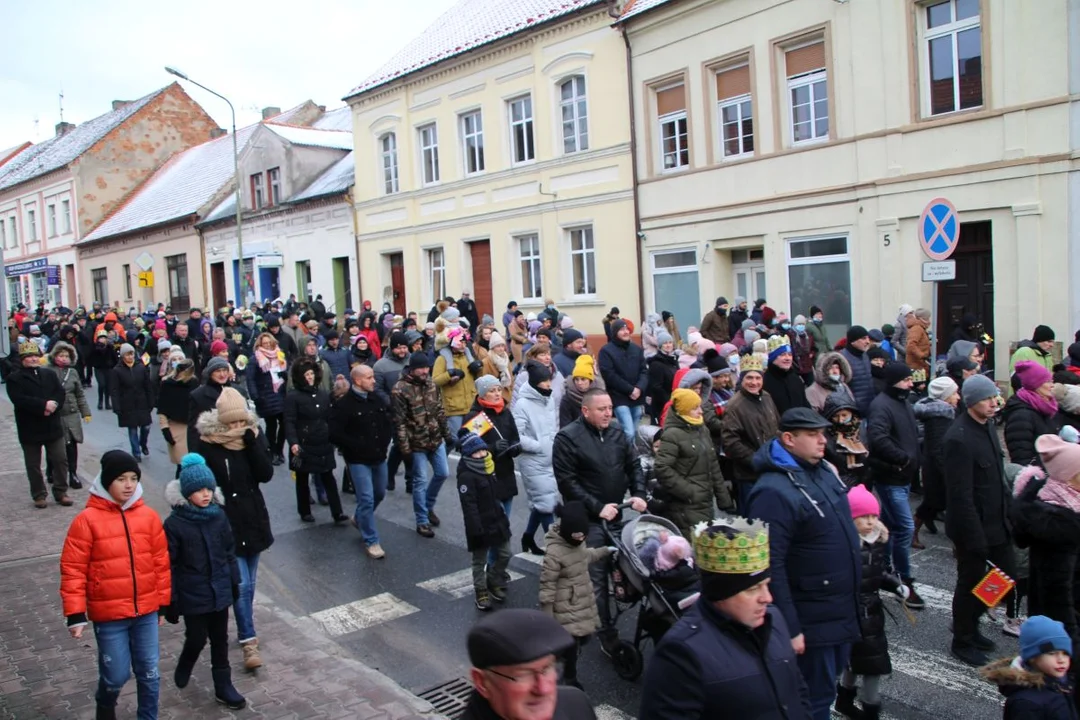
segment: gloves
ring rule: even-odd
[[[516,446],[520,448],[519,444],[512,443],[506,439],[499,439],[495,444],[494,451],[495,449],[494,455],[497,457],[502,457],[512,450],[512,448]]]
[[[459,380],[464,378],[465,376],[463,371],[457,368],[449,369],[447,374],[453,379]]]
[[[83,417],[83,422],[88,425],[91,421],[91,416],[88,415]]]
[[[471,375],[475,378],[479,377],[482,371],[483,366],[482,362],[478,360],[474,360],[473,362],[469,364],[468,369]]]
[[[167,622],[171,624],[175,625],[179,623],[179,613],[171,605],[164,609],[164,616]]]
[[[507,450],[507,454],[511,457],[516,457],[520,455],[522,451],[521,443],[515,442],[510,444]]]
[[[1059,432],[1059,437],[1067,442],[1076,444],[1080,443],[1080,432],[1075,428],[1066,424]]]
[[[162,434],[167,443],[171,446],[177,444],[169,428],[162,428]]]
[[[240,589],[238,584],[232,584],[231,588],[233,601],[235,603],[237,602],[240,596]]]
[[[246,447],[251,447],[255,444],[256,440],[256,436],[254,430],[250,428],[245,431],[243,437],[244,443]]]

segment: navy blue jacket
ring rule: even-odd
[[[852,376],[848,385],[854,396],[860,416],[864,418],[868,417],[871,402],[875,395],[870,360],[865,353],[856,353],[846,346],[841,353],[851,366]]]
[[[248,385],[249,395],[254,402],[259,416],[263,418],[283,414],[285,407],[286,380],[285,375],[277,393],[273,389],[271,373],[263,371],[259,368],[257,362],[253,360],[245,370]]]
[[[760,476],[750,492],[746,516],[763,520],[770,525],[770,562],[774,603],[781,611],[793,637],[804,634],[807,646],[828,646],[856,642],[861,636],[858,615],[858,597],[861,581],[860,541],[853,523],[844,485],[833,470],[824,461],[811,465],[796,459],[775,439],[755,453],[753,464]]]
[[[790,632],[781,613],[774,607],[769,607],[764,625],[753,630],[731,619],[706,600],[700,598],[665,635],[648,663],[639,715],[644,720],[710,720],[729,717],[752,718],[756,720],[808,720],[812,717],[806,687],[799,669],[790,640]]]
[[[574,351],[563,348],[561,351],[557,352],[552,356],[552,360],[564,378],[570,378],[575,367],[577,358],[581,354]]]
[[[325,360],[331,372],[331,381],[335,380],[338,375],[343,375],[347,381],[350,377],[350,369],[351,354],[350,350],[340,345],[337,349],[333,349],[328,346],[322,348],[320,355],[323,360]]]
[[[648,381],[647,366],[642,348],[633,342],[622,343],[615,338],[602,347],[599,353],[599,368],[606,387],[614,406],[629,406],[644,405]],[[637,399],[632,401],[629,396],[636,386],[641,392]]]
[[[171,514],[164,522],[172,572],[172,610],[181,615],[196,615],[220,611],[233,604],[233,587],[240,582],[235,552],[233,536],[228,518],[223,510],[195,521],[177,513]],[[179,481],[174,480],[169,485],[167,492],[171,502],[187,503],[179,493]]]

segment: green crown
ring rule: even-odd
[[[711,523],[701,523],[694,528],[694,539],[695,561],[698,568],[706,572],[721,574],[754,574],[768,569],[770,560],[768,527],[764,523],[726,517],[715,520]]]

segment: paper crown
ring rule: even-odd
[[[775,335],[768,338],[767,345],[768,351],[770,354],[779,347],[789,346],[789,338],[785,335]]]
[[[694,548],[697,567],[702,571],[719,574],[752,575],[768,569],[770,563],[768,526],[763,522],[727,516],[715,519],[710,523],[703,522],[694,527]]]
[[[757,372],[761,373],[763,370],[763,364],[761,358],[752,353],[743,356],[740,360],[739,367],[740,374],[744,374],[748,372]]]
[[[927,382],[927,371],[924,369],[919,369],[912,372],[912,379],[914,384],[919,384]]]

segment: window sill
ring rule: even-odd
[[[584,307],[605,306],[607,303],[603,300],[594,296],[579,296],[561,300],[556,304],[558,308],[567,307]]]
[[[932,126],[935,124],[948,124],[951,122],[961,121],[958,119],[968,120],[972,119],[971,116],[989,115],[990,109],[985,105],[981,105],[973,108],[966,108],[943,113],[926,115],[919,117],[917,122],[923,126]]]
[[[663,169],[659,172],[662,176],[675,174],[683,172],[690,170],[690,166],[686,165],[668,169]]]
[[[719,164],[734,164],[755,158],[756,156],[755,152],[751,151],[738,154],[739,155],[722,156]]]
[[[832,139],[829,135],[817,138],[802,140],[797,142],[793,141],[790,146],[790,149],[799,149],[828,143]]]

